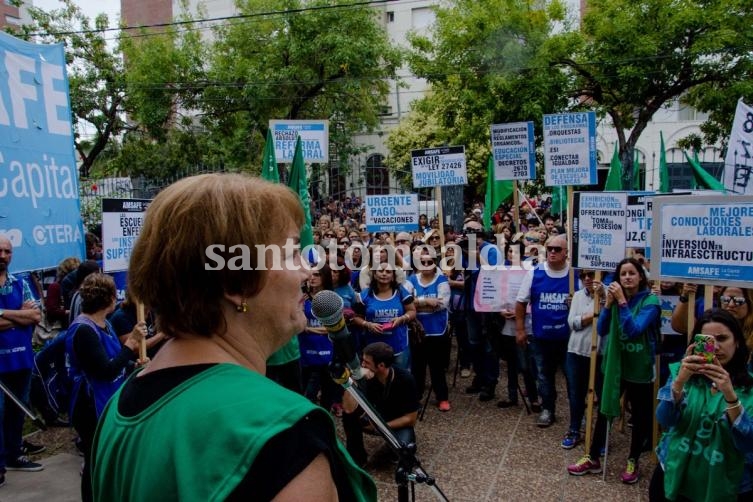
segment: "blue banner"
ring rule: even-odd
[[[81,219],[76,159],[74,153],[71,111],[63,45],[38,45],[25,42],[0,32],[0,232],[8,236],[14,247],[12,270],[21,271],[54,268],[63,259],[70,256],[83,258],[85,250],[83,228]]]

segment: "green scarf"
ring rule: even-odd
[[[695,501],[711,502],[737,500],[737,495],[744,468],[744,455],[734,447],[730,423],[725,412],[727,405],[721,392],[712,395],[707,378],[694,375],[685,385],[686,400],[678,423],[664,434],[668,437],[667,456],[664,467],[665,475],[664,487],[666,499],[675,500],[679,495]],[[746,390],[735,388],[736,393],[747,413],[753,411],[753,394],[750,389]],[[669,365],[674,379],[679,371],[680,363]]]
[[[655,336],[653,324],[646,332],[633,339],[628,339],[622,332],[619,320],[619,308],[618,304],[612,304],[610,315],[610,326],[605,354],[603,359],[602,368],[604,377],[600,412],[606,416],[612,418],[620,415],[621,381],[625,380],[638,383],[647,383],[652,381],[654,377],[653,368],[653,361],[650,338]],[[634,318],[645,305],[659,305],[659,301],[656,295],[648,294],[630,308]]]

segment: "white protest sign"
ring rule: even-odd
[[[499,312],[503,310],[514,310],[518,291],[527,271],[519,267],[511,267],[497,266],[495,267],[482,267],[479,273],[474,299],[474,309],[478,312]]]
[[[380,232],[415,231],[418,227],[418,194],[412,194],[396,195],[369,195],[365,196],[366,224],[368,232]]]
[[[657,271],[661,280],[671,280],[679,282],[697,282],[705,284],[732,285],[743,287],[753,287],[753,248],[751,244],[753,236],[753,196],[725,196],[711,195],[706,197],[692,196],[655,196],[653,202],[654,212],[652,242],[654,249],[652,260],[652,271]]]
[[[597,270],[615,270],[618,263],[625,258],[626,236],[627,192],[575,192],[573,199],[573,225],[572,240],[573,244],[572,257],[575,267]]]
[[[143,199],[102,199],[102,235],[103,257],[103,271],[108,272],[127,271],[132,249],[143,224],[144,214],[151,200]]]
[[[415,150],[411,151],[413,184],[414,188],[425,188],[438,186],[467,185],[467,175],[465,151],[464,145]]]
[[[292,163],[294,155],[297,137],[301,137],[304,162],[309,163],[325,163],[329,162],[328,153],[329,138],[328,133],[328,120],[270,120],[269,124],[274,138],[276,161],[280,163]]]
[[[527,180],[535,178],[535,147],[533,122],[521,122],[517,123],[497,124],[491,125],[491,140],[494,163],[495,180]]]
[[[627,221],[626,246],[629,248],[641,248],[648,247],[649,242],[648,238],[651,230],[652,223],[650,209],[650,200],[647,204],[647,200],[653,195],[653,192],[629,192],[627,196]]]
[[[594,112],[571,113],[544,115],[543,120],[545,171],[545,182],[546,186],[592,185],[598,183],[597,168],[596,133],[596,120]]]
[[[753,166],[753,108],[745,104],[741,98],[738,102],[729,141],[725,163],[723,182],[726,189],[734,194],[753,194],[753,185],[751,178]]]

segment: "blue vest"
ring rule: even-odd
[[[23,327],[17,326],[0,332],[0,373],[32,369],[34,357],[32,347],[32,331],[34,326]],[[6,310],[21,310],[24,302],[24,281],[8,274],[5,281],[12,281],[10,285],[11,289],[10,294],[0,295],[0,309]]]
[[[567,321],[568,315],[568,307],[565,300],[569,294],[569,277],[565,277],[553,279],[548,276],[542,265],[533,270],[533,277],[531,287],[531,312],[533,335],[542,339],[557,340],[567,340],[570,332]]]
[[[333,354],[333,346],[327,335],[322,335],[304,332],[298,335],[301,357],[300,359],[302,366],[320,366],[330,364]],[[306,300],[304,306],[304,310],[307,320],[307,327],[321,327],[321,324],[312,313],[311,304],[311,300]]]
[[[126,378],[126,372],[124,367],[113,380],[104,381],[87,377],[81,368],[73,347],[75,334],[78,327],[84,325],[91,327],[99,336],[99,340],[108,358],[113,358],[121,352],[122,346],[110,323],[106,323],[107,328],[103,329],[84,315],[79,315],[70,326],[67,332],[66,345],[66,357],[69,375],[73,385],[71,404],[71,415],[79,392],[89,392],[93,395],[97,417],[101,415],[107,403],[112,396],[121,386]]]
[[[391,321],[395,318],[404,315],[405,311],[402,300],[412,295],[401,285],[397,289],[389,299],[384,300],[377,298],[369,288],[364,289],[360,294],[362,303],[366,306],[366,315],[365,319],[369,322],[382,324]],[[408,346],[408,340],[407,325],[401,324],[392,330],[379,334],[368,331],[364,332],[365,344],[366,345],[376,342],[384,342],[391,346],[395,354],[403,352]]]
[[[446,330],[448,321],[448,312],[446,308],[441,310],[433,312],[418,312],[417,317],[424,329],[427,336],[440,336],[444,334]],[[414,286],[415,291],[413,295],[417,298],[420,297],[435,298],[439,298],[439,284],[448,283],[447,279],[442,273],[438,273],[430,284],[426,286],[421,285],[418,274],[412,276],[408,279]]]

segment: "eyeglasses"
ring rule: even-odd
[[[434,261],[421,261],[421,264],[425,266],[431,266],[435,264]]]
[[[501,221],[505,222],[511,222],[511,219],[507,218],[506,218]]]
[[[724,295],[720,297],[720,301],[722,305],[725,305],[730,303],[731,301],[734,302],[735,306],[741,306],[746,304],[746,298],[744,297],[735,297]]]
[[[531,237],[527,236],[525,238],[526,241],[531,242],[539,242],[539,239],[535,237]]]
[[[562,247],[556,246],[547,246],[546,249],[547,252],[554,253],[560,253],[563,249]]]
[[[581,279],[589,278],[593,279],[595,277],[595,273],[593,272],[582,272],[580,275]]]
[[[329,238],[334,238],[336,234],[328,233],[323,236]]]
[[[433,240],[438,239],[436,240],[440,239],[440,237],[436,235],[432,236],[431,236],[429,240]]]

